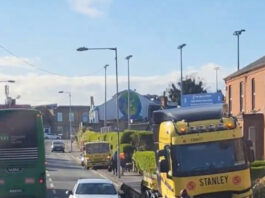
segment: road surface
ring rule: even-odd
[[[50,148],[51,144],[51,140],[45,140],[46,160],[47,163],[46,168],[47,193],[47,198],[67,198],[67,195],[65,193],[66,190],[71,190],[78,179],[83,178],[102,178],[96,171],[92,170],[86,170],[82,167],[74,156],[66,150],[66,153],[58,152],[51,152]]]

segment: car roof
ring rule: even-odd
[[[106,183],[113,184],[111,180],[107,179],[79,179],[77,182],[78,184],[83,183]]]

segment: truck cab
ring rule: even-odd
[[[83,153],[84,159],[84,167],[88,169],[91,168],[108,168],[110,165],[111,160],[110,162],[111,157],[110,152],[111,154],[109,143],[105,142],[100,142],[88,142],[84,144],[84,149]]]
[[[193,107],[156,111],[153,115],[154,125],[153,129],[156,148],[156,157],[157,169],[156,180],[157,184],[155,185],[157,189],[150,189],[154,192],[158,193],[164,198],[178,197],[181,190],[186,189],[190,197],[198,198],[248,198],[252,197],[249,162],[254,161],[253,152],[250,148],[251,144],[244,140],[241,129],[236,119],[226,114],[225,109],[222,105],[213,105],[211,106]],[[143,182],[143,184],[148,184],[148,182]]]

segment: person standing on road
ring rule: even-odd
[[[120,155],[121,165],[120,163],[121,166],[122,174],[123,176],[125,171],[126,165],[125,154],[123,153],[121,153]]]
[[[116,175],[117,175],[117,151],[115,151],[114,155],[112,157],[112,166],[113,174]]]

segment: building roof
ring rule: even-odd
[[[224,78],[225,81],[238,76],[243,74],[254,70],[262,67],[265,67],[265,56],[264,56],[259,59],[253,62],[239,70],[235,72]]]

